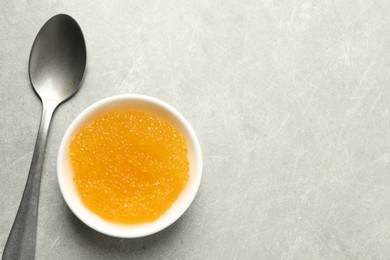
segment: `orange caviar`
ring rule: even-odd
[[[104,113],[96,118],[77,132],[69,147],[71,162],[74,173],[74,180],[79,194],[86,207],[101,217],[109,221],[130,224],[154,221],[166,211],[178,197],[188,181],[189,173],[189,164],[187,158],[187,148],[184,138],[176,128],[150,114],[134,110]]]

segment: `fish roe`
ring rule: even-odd
[[[113,222],[132,224],[155,221],[172,205],[186,185],[189,177],[189,165],[187,157],[187,148],[185,140],[179,131],[165,121],[145,112],[133,110],[127,111],[116,111],[102,114],[80,129],[75,135],[69,147],[70,157],[74,173],[74,180],[80,197],[85,206],[104,219]]]

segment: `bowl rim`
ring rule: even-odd
[[[158,232],[168,227],[175,222],[182,216],[192,203],[199,189],[201,183],[203,162],[200,144],[198,139],[191,125],[180,112],[170,105],[159,99],[150,96],[138,94],[121,94],[104,98],[90,105],[79,114],[71,123],[66,130],[62,138],[57,155],[57,178],[62,196],[69,208],[78,219],[91,228],[99,232],[113,237],[124,238],[135,238],[148,236]],[[159,223],[159,219],[151,223],[147,223],[149,228],[133,233],[116,232],[91,223],[88,217],[77,211],[66,189],[63,177],[65,172],[62,168],[65,158],[68,145],[72,138],[71,134],[86,121],[88,116],[98,109],[109,105],[116,102],[122,102],[129,101],[145,102],[169,112],[177,121],[183,125],[193,145],[194,161],[197,170],[195,174],[195,178],[191,186],[191,190],[190,194],[174,214],[165,222]],[[82,206],[88,211],[96,215],[91,211],[82,203]],[[130,230],[132,225],[127,225],[126,230]],[[115,223],[100,219],[103,221],[115,225]],[[137,224],[138,228],[144,224]]]

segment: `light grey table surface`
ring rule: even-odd
[[[0,1],[0,156],[0,253],[4,246],[21,198],[30,164],[42,106],[29,84],[27,68],[29,52],[36,34],[47,19],[58,13],[68,13],[78,21],[85,35],[88,52],[87,72],[82,87],[76,96],[57,110],[53,120],[46,150],[40,198],[36,258],[44,259],[388,259],[390,254],[390,1],[317,1],[177,0],[160,1],[140,0],[114,1],[36,1]],[[60,193],[56,177],[56,159],[60,141],[71,121],[87,106],[106,97],[124,93],[138,93],[157,97],[176,107],[192,124],[200,140],[204,157],[203,180],[195,201],[182,218],[171,227],[155,235],[140,239],[116,239],[99,234],[82,224],[68,209]]]

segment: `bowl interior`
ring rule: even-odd
[[[184,213],[191,203],[195,196],[199,186],[201,177],[201,169],[202,165],[200,147],[196,136],[192,128],[183,116],[172,107],[161,101],[150,97],[139,95],[122,95],[105,99],[94,104],[82,112],[72,123],[66,132],[61,143],[59,150],[57,168],[59,185],[64,198],[69,207],[77,217],[90,227],[100,232],[111,236],[132,238],[146,236],[157,232],[165,228],[174,222]],[[103,219],[85,207],[80,198],[73,180],[73,173],[70,162],[69,153],[69,144],[78,130],[97,116],[106,112],[115,111],[127,110],[134,109],[149,113],[168,122],[179,130],[186,140],[188,152],[187,156],[189,163],[189,179],[186,186],[172,206],[159,218],[154,222],[139,224],[122,224],[110,222]]]

